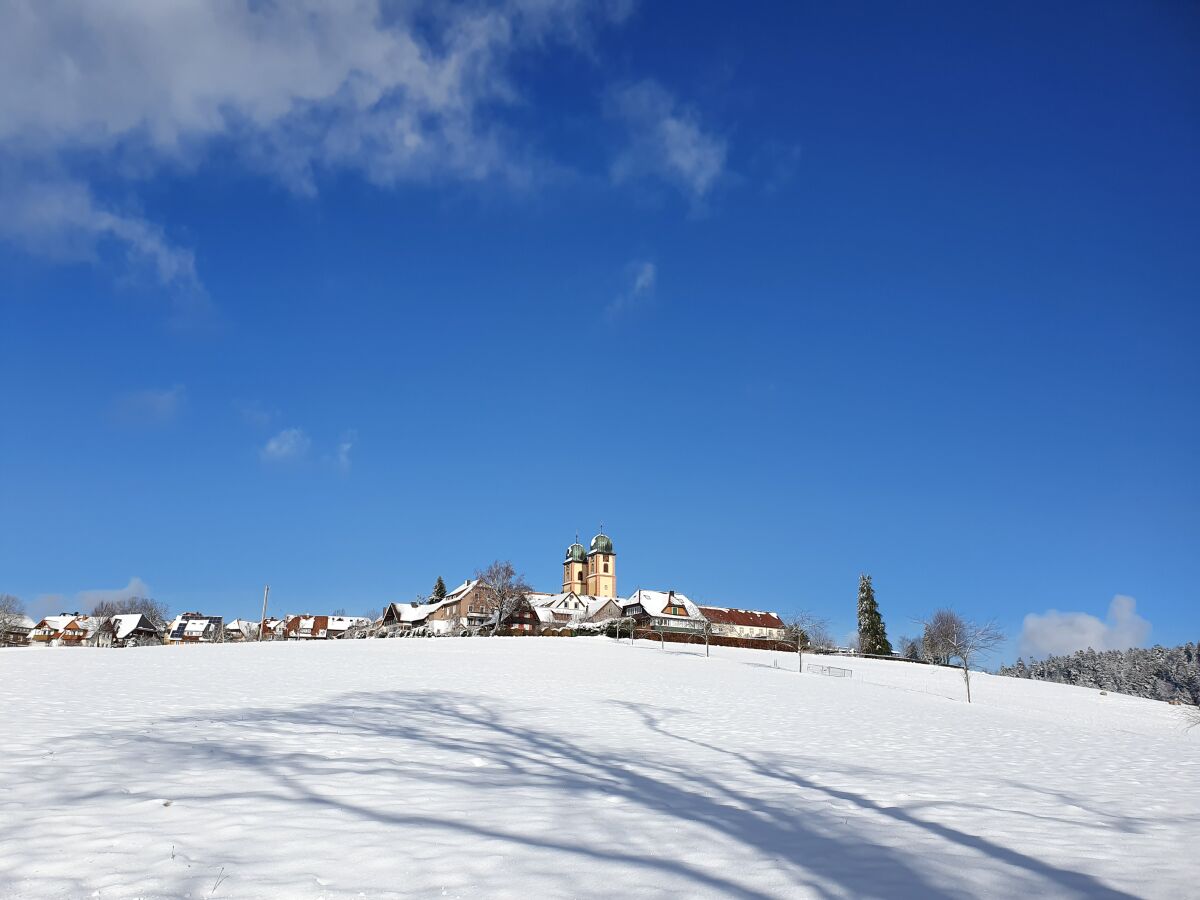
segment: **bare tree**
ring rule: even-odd
[[[490,608],[496,616],[491,635],[496,636],[503,622],[517,612],[527,595],[532,589],[525,580],[523,575],[518,575],[510,562],[496,560],[484,569],[477,571],[476,576],[484,590]]]
[[[922,648],[922,640],[909,636],[901,636],[897,644],[901,657],[910,660],[920,662],[926,661]]]
[[[797,650],[799,671],[803,671],[803,651],[807,649],[823,649],[834,645],[828,631],[828,623],[826,619],[808,611],[800,611],[785,621],[784,629],[785,633],[784,638],[785,642],[795,644]]]
[[[967,624],[960,615],[951,609],[945,608],[936,611],[926,620],[922,621],[923,629],[921,641],[921,654],[929,662],[940,665],[949,665],[951,659],[955,656],[952,646],[955,635],[962,633]]]
[[[169,610],[166,605],[152,598],[140,597],[132,597],[120,600],[105,600],[96,604],[91,614],[103,620],[122,614],[144,614],[154,627],[160,631],[165,630],[169,620]]]
[[[957,658],[962,665],[968,703],[971,703],[970,680],[970,669],[973,662],[998,648],[1005,639],[1004,633],[994,621],[976,622],[965,620],[951,610],[941,610],[924,623],[927,635],[938,616],[944,613],[950,614],[945,620],[952,623],[943,631],[938,633],[938,649],[945,653],[946,662]]]
[[[20,599],[10,594],[0,594],[0,647],[7,643],[9,631],[23,620],[25,614],[23,605]]]

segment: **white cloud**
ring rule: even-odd
[[[160,227],[134,214],[124,213],[98,205],[87,185],[73,179],[34,175],[0,177],[0,236],[31,252],[66,261],[96,261],[107,246],[117,247],[123,252],[132,271],[146,273],[159,284],[193,296],[203,292],[196,274],[193,254],[170,241]]]
[[[1117,594],[1110,603],[1106,621],[1084,612],[1062,612],[1050,610],[1043,614],[1030,614],[1025,617],[1019,643],[1021,655],[1039,658],[1049,655],[1065,654],[1090,647],[1095,650],[1121,650],[1145,645],[1151,630],[1151,623],[1137,614],[1135,598]]]
[[[49,615],[55,615],[63,612],[88,614],[98,604],[105,601],[121,601],[136,597],[153,597],[152,593],[148,585],[139,577],[131,577],[127,585],[121,588],[84,590],[76,593],[72,599],[63,594],[47,594],[38,596],[27,608],[26,613],[37,622]]]
[[[185,389],[183,385],[177,385],[166,389],[146,389],[124,393],[117,398],[114,405],[117,418],[124,423],[142,425],[160,425],[172,421],[177,415],[185,397]]]
[[[347,472],[351,467],[351,452],[357,440],[357,431],[351,430],[342,435],[342,437],[338,444],[335,459],[335,464],[340,471]]]
[[[165,286],[198,287],[192,254],[167,239],[161,228],[94,197],[94,190],[70,172],[74,162],[86,158],[90,169],[135,182],[166,167],[186,170],[215,149],[304,193],[314,192],[319,170],[350,169],[383,186],[407,180],[495,178],[521,184],[537,169],[502,124],[497,111],[522,101],[511,74],[516,57],[541,51],[550,41],[582,48],[598,25],[627,18],[631,4],[618,0],[597,4],[576,0],[499,0],[490,4],[446,5],[429,2],[291,0],[284,2],[186,0],[83,4],[43,0],[6,4],[0,38],[0,164],[0,219],[8,219],[0,235],[30,249],[92,258],[105,241],[119,245],[135,260],[148,265]]]
[[[296,459],[304,456],[311,445],[311,440],[301,428],[289,428],[281,431],[269,439],[260,452],[260,456],[264,461],[275,462]]]
[[[89,611],[101,602],[110,601],[116,602],[138,597],[152,597],[149,586],[141,579],[133,576],[124,588],[88,590],[77,593],[77,600],[78,608],[82,611]]]
[[[606,313],[610,319],[620,315],[641,303],[652,298],[656,289],[657,273],[656,265],[648,260],[630,264],[627,268],[629,285],[606,306]]]
[[[674,183],[695,201],[701,200],[710,190],[723,171],[727,153],[726,140],[702,128],[694,111],[680,106],[672,95],[656,82],[648,79],[622,88],[612,93],[612,113],[627,126],[630,144],[612,165],[611,174],[614,181],[620,183],[647,176],[659,177]]]

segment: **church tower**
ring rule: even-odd
[[[587,554],[586,593],[590,595],[614,598],[616,595],[615,553],[611,539],[601,532],[592,539],[589,552]]]
[[[587,555],[584,547],[577,541],[568,547],[565,555],[562,593],[572,591],[578,594],[586,593],[585,575],[587,563]]]

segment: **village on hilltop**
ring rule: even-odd
[[[9,620],[0,636],[3,646],[75,646],[124,647],[162,644],[183,645],[282,640],[314,640],[456,636],[484,634],[566,636],[602,632],[655,637],[663,641],[698,640],[769,647],[794,637],[776,612],[696,604],[680,591],[638,589],[623,599],[617,591],[616,552],[610,536],[600,532],[586,549],[578,540],[568,547],[563,558],[561,591],[549,593],[530,590],[507,564],[499,563],[448,591],[439,577],[432,596],[409,602],[390,602],[377,617],[309,613],[228,621],[196,611],[179,614],[170,621],[152,611],[87,614],[63,612],[34,621],[27,617]]]

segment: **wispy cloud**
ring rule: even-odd
[[[239,401],[235,404],[240,417],[248,424],[260,428],[267,428],[277,420],[280,414],[277,410],[270,409],[257,402],[251,401]]]
[[[351,453],[357,441],[357,431],[351,430],[343,434],[337,446],[335,460],[335,464],[340,471],[347,472],[351,469]]]
[[[164,389],[145,389],[127,392],[118,396],[114,402],[114,415],[122,424],[141,425],[163,425],[175,419],[185,400],[185,388],[182,384]]]
[[[1137,613],[1135,598],[1118,594],[1111,602],[1105,620],[1083,612],[1062,612],[1050,610],[1042,614],[1030,614],[1025,617],[1019,643],[1020,654],[1037,658],[1089,648],[1096,650],[1121,650],[1144,645],[1151,631],[1151,624]]]
[[[300,428],[289,428],[281,431],[269,439],[260,452],[260,457],[266,462],[279,462],[298,459],[306,455],[311,445],[311,441],[307,434]]]
[[[80,591],[72,596],[61,594],[44,594],[37,597],[27,606],[26,614],[37,621],[49,615],[55,615],[62,612],[87,614],[100,603],[106,601],[121,601],[137,597],[153,597],[151,589],[141,578],[134,576],[124,587],[109,589],[96,589]]]
[[[505,126],[499,112],[523,102],[514,79],[515,62],[552,44],[586,48],[595,29],[629,16],[630,2],[588,3],[577,0],[504,0],[455,6],[421,2],[386,5],[374,0],[330,4],[313,0],[273,3],[184,1],[171,3],[73,4],[53,2],[8,4],[0,47],[0,175],[0,236],[31,250],[91,260],[111,245],[174,291],[201,291],[193,254],[144,218],[94,196],[95,187],[72,173],[77,159],[113,178],[135,182],[166,168],[186,172],[218,144],[242,165],[280,180],[297,193],[314,193],[321,171],[352,170],[379,185],[438,180],[527,182],[537,170],[529,150]]]
[[[702,127],[696,112],[683,106],[664,88],[654,80],[645,80],[615,90],[611,97],[611,112],[627,129],[628,144],[612,165],[611,174],[614,181],[621,183],[644,177],[657,177],[673,183],[696,203],[707,195],[723,172],[727,154],[727,140]]]
[[[98,262],[111,248],[124,257],[126,272],[168,289],[175,301],[177,314],[191,316],[208,307],[208,298],[197,276],[192,252],[172,242],[159,226],[134,213],[115,210],[98,204],[87,184],[67,178],[27,172],[18,177],[8,173],[0,175],[0,237],[29,252],[64,262]]]
[[[608,304],[605,311],[609,319],[613,319],[629,311],[639,305],[653,298],[657,281],[657,269],[655,263],[648,261],[641,261],[630,264],[627,268],[627,287]]]

